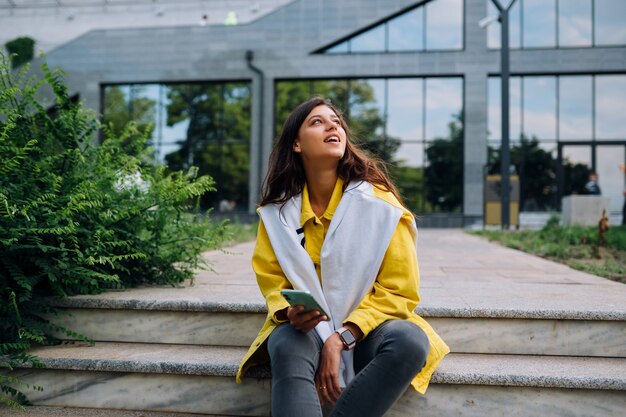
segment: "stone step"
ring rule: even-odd
[[[29,392],[29,397],[35,405],[217,414],[232,416],[269,416],[270,382],[267,368],[256,369],[240,386],[233,382],[239,360],[245,354],[245,348],[186,345],[102,343],[90,347],[80,343],[69,343],[60,346],[35,348],[32,352],[40,357],[46,365],[46,369],[21,369],[13,372],[28,383],[44,386],[43,392]],[[421,396],[409,389],[388,415],[397,417],[454,415],[473,416],[501,416],[504,410],[510,415],[575,416],[621,416],[626,406],[626,358],[590,358],[511,355],[451,354],[441,364],[426,395]]]
[[[512,354],[616,357],[626,357],[626,321],[612,314],[578,311],[533,311],[494,309],[483,311],[447,308],[421,308],[417,311],[426,318],[456,353]],[[169,303],[155,300],[130,302],[110,301],[104,303],[100,298],[84,298],[78,300],[68,299],[61,303],[64,307],[59,315],[53,318],[54,322],[98,341],[115,342],[190,344],[248,347],[265,320],[265,306],[261,303],[205,303],[201,302]],[[99,308],[89,308],[92,304]]]
[[[120,410],[97,408],[52,407],[46,406],[28,406],[23,417],[231,417],[226,415],[204,414],[197,414],[166,412],[156,412],[129,410]],[[0,407],[0,417],[18,417],[23,414],[16,413],[13,409]]]

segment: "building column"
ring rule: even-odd
[[[487,83],[488,77],[486,72],[482,71],[466,73],[465,78],[464,131],[465,135],[464,152],[464,213],[466,217],[482,218],[484,214],[484,168],[487,163]]]

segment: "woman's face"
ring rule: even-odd
[[[324,105],[318,105],[306,117],[299,130],[298,135],[293,145],[293,151],[300,154],[304,163],[311,163],[329,161],[333,161],[338,162],[343,156],[345,152],[347,139],[345,130],[342,126],[339,116],[330,108]]]

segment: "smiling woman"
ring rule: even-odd
[[[238,382],[249,367],[270,359],[272,372],[272,416],[320,416],[322,406],[327,406],[331,416],[382,416],[411,384],[420,394],[425,392],[432,374],[449,349],[428,323],[413,312],[418,302],[419,273],[417,268],[415,220],[410,211],[405,208],[380,162],[369,157],[352,142],[347,124],[334,106],[324,99],[316,97],[297,106],[288,117],[273,151],[262,197],[258,237],[252,261],[260,289],[266,300],[268,311],[266,322],[242,362],[237,376]],[[285,289],[307,290],[324,311],[305,311],[302,305],[291,306],[280,294]]]

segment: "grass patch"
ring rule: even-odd
[[[225,227],[225,233],[226,241],[224,246],[231,246],[240,243],[248,242],[256,240],[258,225],[258,220],[251,223],[242,223],[238,221],[235,221],[231,223],[227,223]]]
[[[551,222],[541,230],[503,231],[474,231],[469,233],[485,237],[490,240],[511,248],[519,250],[568,265],[572,268],[603,277],[619,282],[626,283],[626,226],[612,226],[605,234],[606,243],[603,247],[598,245],[598,228],[593,226],[587,227],[575,226],[561,227]]]

